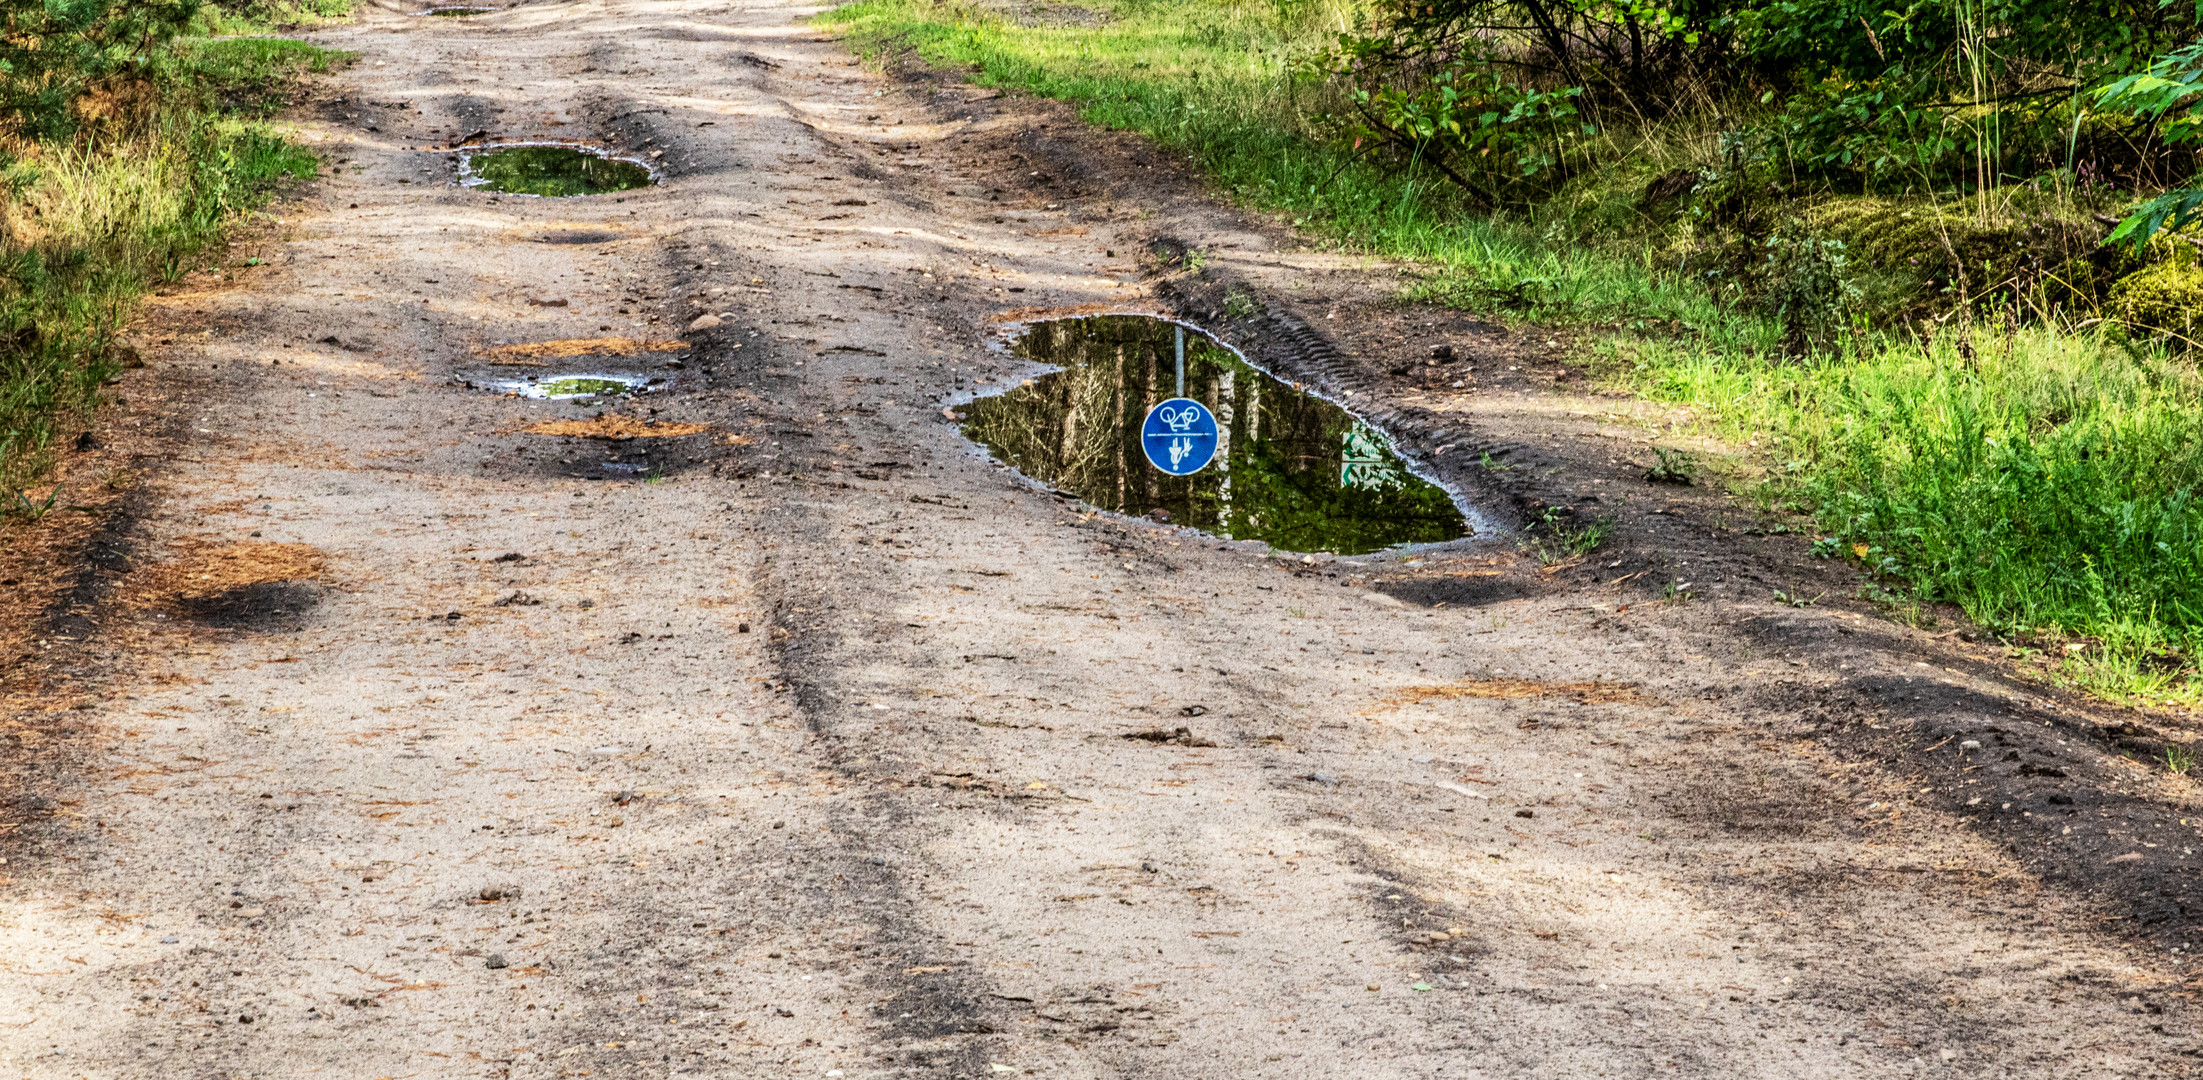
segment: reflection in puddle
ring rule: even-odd
[[[563,400],[578,398],[611,396],[647,391],[650,381],[640,376],[601,374],[586,374],[501,380],[493,384],[496,390],[532,399]]]
[[[462,186],[502,193],[554,197],[589,195],[629,190],[649,186],[654,178],[649,168],[637,162],[606,156],[588,149],[569,146],[527,145],[487,148],[464,156],[459,170]]]
[[[1381,435],[1344,410],[1261,372],[1197,332],[1187,332],[1185,394],[1213,410],[1222,434],[1215,462],[1197,474],[1174,479],[1146,464],[1140,447],[1142,422],[1150,406],[1173,396],[1176,324],[1147,316],[1101,316],[1038,323],[1012,347],[1016,354],[1065,369],[967,407],[963,433],[1024,473],[1106,510],[1156,517],[1232,539],[1257,540],[1290,551],[1360,554],[1407,544],[1442,542],[1468,536],[1471,526],[1444,490],[1411,474]]]

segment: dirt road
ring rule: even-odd
[[[31,1077],[759,1076],[2185,1076],[2199,1047],[2182,953],[2194,838],[2188,781],[2121,757],[2102,717],[2011,680],[1993,656],[1838,604],[1790,608],[1754,582],[1840,581],[1715,493],[1647,494],[1628,460],[1660,417],[1626,401],[1552,388],[1543,340],[1381,302],[1385,276],[1292,246],[1276,228],[1204,201],[1161,157],[1047,107],[924,75],[868,71],[791,6],[604,0],[446,20],[377,7],[316,39],[361,55],[297,121],[336,164],[243,263],[157,300],[118,422],[169,448],[81,591],[53,671],[87,706],[16,718],[0,926],[0,1074]],[[1368,408],[1505,522],[1557,497],[1616,509],[1619,532],[1594,559],[1547,571],[1503,535],[1415,557],[1304,558],[1084,511],[988,462],[941,415],[946,401],[1032,373],[997,346],[1005,313],[1079,309],[1210,311],[1239,289],[1261,313],[1217,324],[1254,356]],[[534,200],[458,188],[453,143],[587,139],[654,163],[663,182],[618,196]],[[609,338],[688,345],[587,362],[666,380],[632,405],[543,403],[488,387],[614,345],[508,348]],[[1468,355],[1439,382],[1388,361],[1443,337]],[[627,442],[548,434],[598,425],[625,416]]]

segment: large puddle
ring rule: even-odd
[[[641,163],[607,156],[587,149],[568,146],[536,145],[486,148],[466,155],[460,165],[460,183],[466,187],[502,193],[551,197],[567,197],[617,192],[649,186],[655,179],[650,169]]]
[[[1037,323],[1013,345],[1013,353],[1063,369],[996,396],[979,398],[966,406],[963,433],[1027,475],[1105,510],[1152,517],[1231,539],[1261,541],[1280,549],[1306,553],[1361,554],[1407,545],[1446,542],[1470,535],[1470,523],[1446,491],[1412,474],[1380,434],[1342,408],[1265,374],[1197,331],[1185,331],[1185,392],[1177,394],[1175,357],[1180,325],[1148,316],[1099,316]],[[1218,430],[1216,455],[1206,469],[1175,478],[1150,465],[1142,454],[1143,424],[1151,407],[1179,395],[1200,402],[1213,412]]]

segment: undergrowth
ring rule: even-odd
[[[1610,375],[1652,398],[1694,406],[1705,427],[1735,443],[1760,442],[1769,473],[1762,494],[1810,511],[1834,542],[1818,552],[1851,559],[1881,580],[1908,584],[1918,598],[1957,604],[1983,628],[2054,659],[2067,676],[2109,696],[2154,702],[2199,700],[2192,660],[2203,647],[2203,504],[2195,496],[2203,468],[2203,377],[2185,360],[2119,343],[2103,330],[2075,333],[2039,327],[1986,327],[1920,342],[1887,339],[1851,341],[1831,352],[1788,364],[1659,341],[1609,342],[1604,360]]]
[[[1691,405],[1701,424],[1756,450],[1766,474],[1757,489],[1764,502],[1814,515],[1829,537],[1814,547],[1862,564],[1876,583],[1869,591],[1917,610],[1922,601],[1955,603],[2022,654],[2047,657],[2059,676],[2115,699],[2192,705],[2203,702],[2203,385],[2191,360],[2110,326],[2059,330],[2075,316],[2037,307],[2034,325],[2009,325],[1966,306],[1983,286],[1907,253],[1904,265],[1871,265],[1907,235],[1904,206],[1853,212],[1855,243],[1778,231],[1744,254],[1766,269],[1815,271],[1826,285],[1816,297],[1797,285],[1815,275],[1796,271],[1747,304],[1722,276],[1688,265],[1674,242],[1702,222],[1648,220],[1644,194],[1660,178],[1719,164],[1718,132],[1675,121],[1624,133],[1608,131],[1608,163],[1536,205],[1495,212],[1409,162],[1384,167],[1328,135],[1341,104],[1320,81],[1294,77],[1297,57],[1354,27],[1358,9],[1321,3],[1100,0],[1083,8],[986,6],[964,0],[862,0],[822,17],[875,59],[904,49],[980,82],[1076,103],[1087,122],[1143,135],[1186,157],[1240,204],[1277,216],[1319,242],[1410,262],[1408,298],[1591,328],[1598,366],[1612,380],[1660,400]],[[1960,295],[1956,315],[1932,335],[1876,329],[1858,315],[1888,278],[1887,292],[1918,296],[1922,284]],[[2048,244],[2043,228],[1995,225],[1983,247]],[[1786,308],[1810,302],[1816,321],[1803,336]],[[1931,236],[1936,251],[1966,254],[1950,234]]]
[[[1688,326],[1727,340],[1772,341],[1773,330],[1716,303],[1702,291],[1636,261],[1566,243],[1546,243],[1533,223],[1473,213],[1436,171],[1387,169],[1311,135],[1338,104],[1323,88],[1295,77],[1294,61],[1351,22],[1352,10],[1301,5],[1281,20],[1276,9],[1248,4],[1128,2],[1101,6],[1110,17],[1100,25],[1024,25],[1000,9],[972,3],[919,0],[861,0],[823,17],[869,56],[910,48],[932,63],[970,69],[980,84],[1010,87],[1075,103],[1089,124],[1138,133],[1187,156],[1234,198],[1332,244],[1415,262],[1425,271],[1412,293],[1441,302],[1507,307],[1526,318]]]
[[[178,278],[218,245],[242,212],[259,205],[284,178],[313,176],[317,164],[311,152],[286,141],[266,122],[294,80],[342,61],[342,55],[294,41],[259,38],[184,38],[174,41],[138,77],[99,88],[73,107],[81,126],[62,137],[16,138],[3,146],[8,164],[0,179],[0,366],[0,487],[19,492],[51,468],[56,437],[96,402],[98,388],[124,361],[111,343],[145,289]]]

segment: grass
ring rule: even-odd
[[[2195,703],[2202,697],[2193,666],[2203,640],[2203,382],[2191,362],[2119,341],[2108,333],[2005,326],[1943,335],[1930,344],[1892,339],[1852,342],[1824,355],[1791,364],[1665,343],[1608,343],[1608,372],[1651,398],[1695,406],[1706,427],[1736,443],[1761,443],[1769,469],[1762,493],[1809,510],[1835,543],[1819,546],[1924,599],[1956,604],[1985,629],[2056,656],[2063,676],[2109,697],[2138,701]]]
[[[1328,90],[1295,74],[1297,60],[1319,49],[1356,17],[1353,9],[1316,3],[1260,5],[1219,1],[1103,0],[1090,6],[1107,18],[1100,26],[1022,24],[1003,9],[962,2],[861,0],[822,16],[822,24],[846,34],[860,52],[873,56],[910,48],[933,64],[969,69],[980,84],[1010,87],[1077,104],[1089,124],[1139,133],[1193,161],[1227,194],[1331,244],[1415,263],[1426,271],[1410,295],[1441,302],[1508,308],[1541,320],[1679,324],[1729,340],[1772,342],[1774,331],[1713,301],[1703,290],[1652,271],[1643,262],[1544,239],[1529,222],[1469,214],[1453,189],[1433,171],[1387,171],[1318,136],[1341,104]]]
[[[312,153],[283,139],[266,121],[294,80],[342,61],[343,55],[288,40],[229,38],[180,41],[147,83],[110,92],[81,111],[90,118],[81,134],[67,141],[6,146],[12,160],[0,182],[0,331],[7,335],[0,347],[0,492],[19,493],[50,469],[57,438],[96,403],[98,387],[115,373],[123,359],[111,343],[148,287],[178,278],[219,245],[241,213],[263,203],[283,179],[313,176],[317,166]],[[21,500],[0,500],[0,512],[12,511]]]
[[[1954,323],[1932,342],[1857,332],[1803,359],[1780,355],[1781,332],[1771,319],[1733,307],[1674,272],[1673,252],[1636,220],[1630,194],[1648,177],[1678,165],[1715,164],[1709,132],[1681,129],[1608,135],[1606,174],[1513,217],[1477,213],[1430,176],[1373,167],[1329,135],[1340,100],[1295,73],[1295,62],[1353,23],[1358,9],[1339,0],[1259,5],[1229,0],[1093,0],[1082,8],[1009,8],[952,0],[860,0],[821,17],[871,57],[911,49],[932,64],[967,69],[975,81],[1073,102],[1090,124],[1138,133],[1186,157],[1230,197],[1328,244],[1415,264],[1407,298],[1594,326],[1594,364],[1610,379],[1654,399],[1691,405],[1706,430],[1748,447],[1765,466],[1755,489],[1765,503],[1809,512],[1829,534],[1814,550],[1855,560],[1877,579],[1871,593],[1917,611],[1924,602],[1951,602],[2068,681],[2117,700],[2203,704],[2203,510],[2203,384],[2191,363],[2101,331]],[[1546,539],[1547,554],[1565,558],[1582,541]]]

